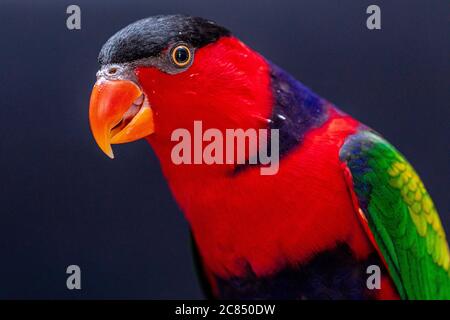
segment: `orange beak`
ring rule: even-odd
[[[138,140],[147,136],[154,132],[153,114],[151,109],[145,96],[140,89],[134,82],[127,80],[108,80],[100,78],[94,85],[90,100],[89,117],[91,129],[95,139],[101,150],[111,158],[115,158],[110,144],[116,144],[125,143]]]

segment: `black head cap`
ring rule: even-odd
[[[229,31],[213,22],[199,17],[195,17],[180,15],[159,15],[140,20],[129,25],[118,32],[114,35],[105,43],[100,52],[98,59],[101,64],[120,63],[129,62],[148,57],[156,56],[171,43],[180,42],[184,42],[188,43],[196,48],[199,48],[215,41],[221,37],[230,35]]]

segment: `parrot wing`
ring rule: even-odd
[[[449,268],[450,256],[445,234],[435,207],[421,180],[413,168],[407,161],[392,145],[376,134],[370,131],[361,131],[347,138],[339,153],[358,215],[386,264],[399,294],[402,299],[450,299],[450,275]]]

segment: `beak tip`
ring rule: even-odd
[[[110,144],[109,143],[105,145],[102,143],[98,143],[98,144],[105,155],[109,157],[110,159],[114,159],[114,154]]]
[[[111,159],[114,159],[114,154],[112,150],[112,148],[107,148],[110,150],[103,150],[106,155]]]

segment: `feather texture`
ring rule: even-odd
[[[430,197],[415,170],[395,148],[379,136],[369,131],[362,131],[348,138],[340,152],[340,156],[350,170],[352,175],[354,191],[360,207],[366,218],[375,240],[388,266],[392,278],[401,297],[411,299],[446,299],[450,298],[449,250],[445,234],[437,212]]]

